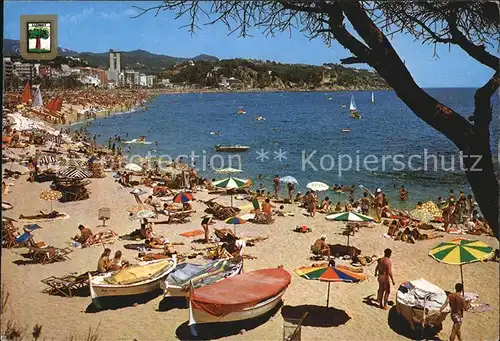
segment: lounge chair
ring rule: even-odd
[[[33,260],[35,262],[42,264],[52,263],[56,262],[63,261],[70,259],[67,255],[73,251],[69,248],[62,249],[50,246],[40,247],[35,247],[29,246],[29,255]]]
[[[89,274],[93,276],[99,272],[95,271],[89,271],[79,275],[68,275],[61,277],[51,276],[47,278],[41,280],[41,282],[49,286],[49,287],[43,290],[42,293],[47,293],[51,295],[61,295],[67,297],[73,297],[73,291],[84,287],[88,286]]]

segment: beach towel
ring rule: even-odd
[[[201,235],[205,234],[204,233],[204,231],[200,230],[192,230],[194,231],[183,232],[185,233],[180,233],[181,236],[188,237],[193,237]]]
[[[471,308],[469,311],[473,313],[477,313],[488,312],[493,310],[493,307],[490,305],[485,303],[481,303],[479,304],[471,304]]]

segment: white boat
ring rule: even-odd
[[[358,119],[362,118],[358,111],[355,102],[354,97],[355,96],[351,95],[351,99],[349,109],[351,114],[351,118]]]
[[[351,128],[343,128],[342,127],[341,132],[351,132]]]
[[[162,259],[139,263],[138,265],[128,267],[118,271],[101,274],[94,276],[89,275],[89,284],[92,301],[96,307],[100,307],[99,298],[105,298],[118,297],[138,295],[148,293],[160,289],[160,283],[170,272],[174,270],[177,264],[177,259],[175,254],[172,259]]]
[[[152,142],[147,142],[145,136],[140,136],[142,137],[138,138],[123,142],[126,144],[152,144]]]
[[[258,270],[242,274],[229,278],[223,280],[219,282],[196,289],[192,289],[187,295],[189,302],[189,325],[193,334],[196,335],[195,325],[206,323],[241,321],[258,317],[270,311],[280,302],[282,297],[291,281],[291,276],[287,271],[280,267],[280,268]]]
[[[227,278],[240,274],[243,266],[242,262],[235,262],[231,259],[219,259],[203,265],[184,263],[179,264],[165,279],[160,282],[160,286],[164,291],[164,297],[184,297],[189,289],[190,283],[195,289],[205,285],[212,284]]]
[[[374,96],[374,92],[372,92],[371,95],[371,103],[375,103]]]

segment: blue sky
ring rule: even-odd
[[[186,22],[182,20],[174,20],[174,14],[168,11],[162,12],[156,18],[151,12],[135,19],[129,18],[138,12],[132,6],[147,8],[156,5],[156,1],[142,2],[129,1],[101,2],[80,1],[68,2],[45,1],[41,2],[5,1],[4,6],[4,38],[19,39],[19,17],[23,14],[57,14],[59,26],[58,38],[60,47],[69,48],[76,51],[104,52],[111,48],[124,51],[141,49],[156,53],[179,57],[193,57],[202,53],[214,55],[220,58],[233,58],[237,57],[263,59],[294,63],[321,64],[329,62],[338,63],[340,58],[350,56],[349,52],[335,42],[329,47],[325,46],[321,39],[309,40],[299,32],[293,32],[291,39],[287,33],[267,38],[256,29],[251,30],[252,37],[238,38],[237,34],[228,35],[229,31],[223,24],[203,26],[193,36],[185,28],[181,28]],[[423,45],[419,42],[414,42],[412,37],[405,35],[393,36],[392,43],[419,85],[425,87],[478,87],[485,83],[492,75],[492,70],[478,63],[458,48],[443,46],[438,47],[439,60],[433,57],[433,46]]]

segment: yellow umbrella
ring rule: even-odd
[[[48,190],[42,191],[39,196],[41,200],[50,201],[51,203],[51,212],[53,211],[52,208],[52,201],[61,199],[62,197],[62,192],[50,189]]]
[[[459,238],[451,241],[440,243],[430,251],[429,256],[440,262],[448,264],[460,265],[461,275],[461,281],[463,286],[463,276],[462,265],[464,264],[483,261],[492,257],[493,255],[493,248],[480,241],[474,240],[468,240]]]

